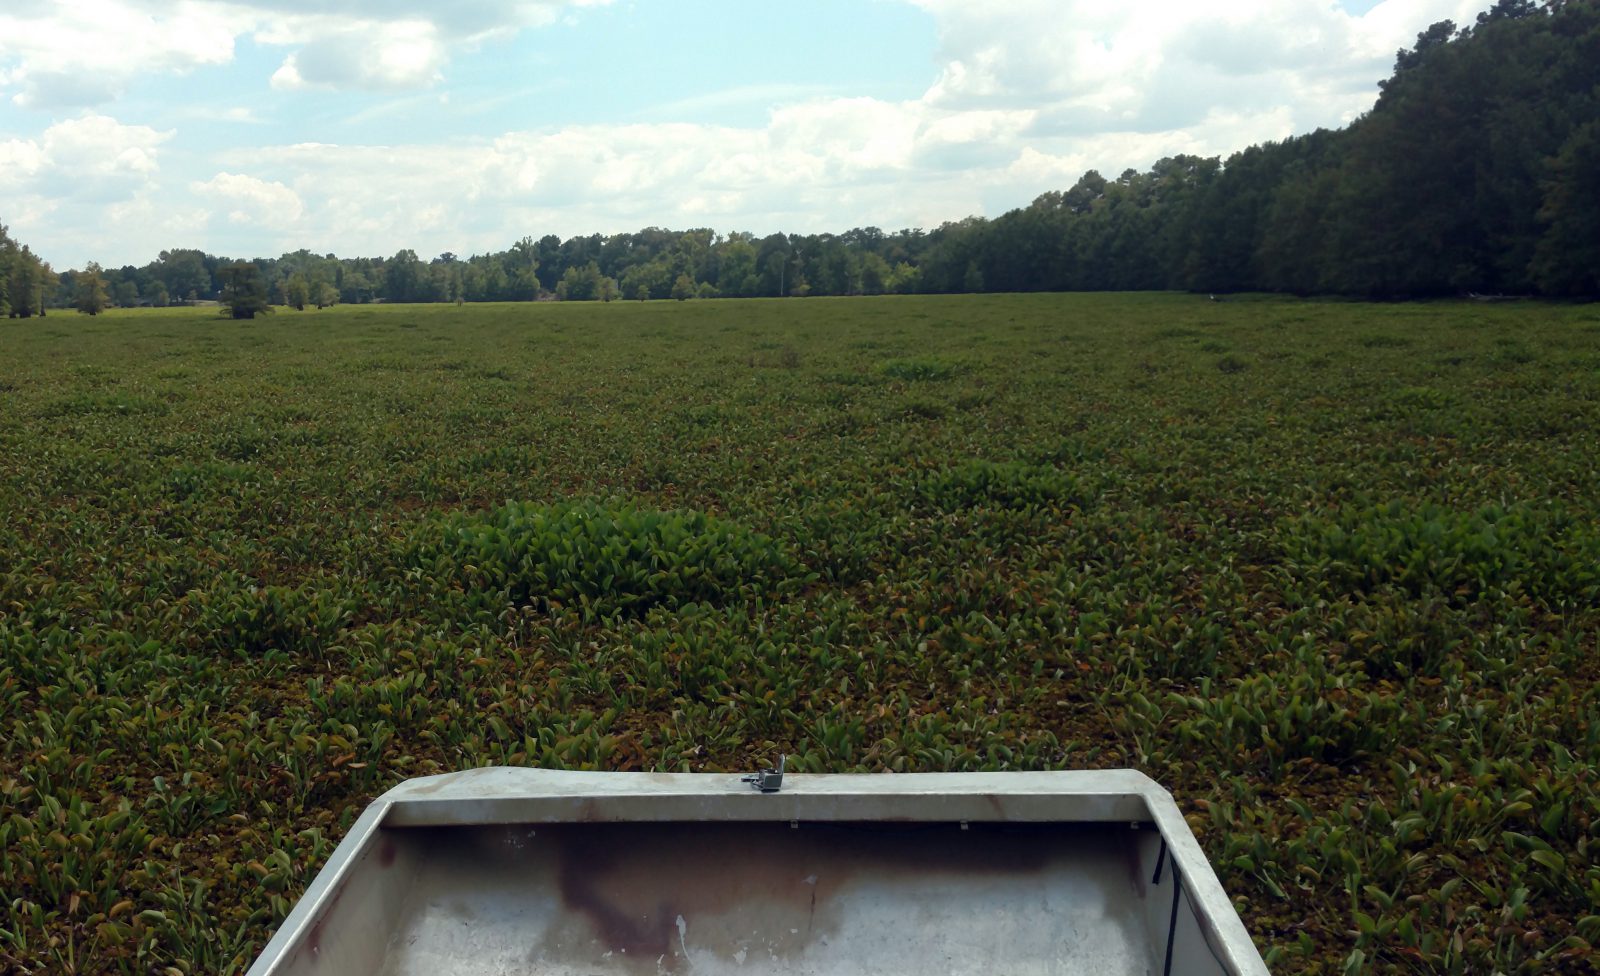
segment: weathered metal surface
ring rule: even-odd
[[[787,776],[781,793],[760,795],[737,776],[561,773],[533,770],[481,770],[403,783],[368,809],[251,971],[252,976],[322,974],[619,974],[1083,973],[1104,976],[1163,973],[1177,879],[1182,889],[1173,936],[1173,974],[1263,974],[1267,971],[1169,796],[1139,773],[943,774],[879,776]]]
[[[1058,773],[1007,773],[836,775],[787,774],[783,792],[764,795],[750,789],[737,774],[584,773],[512,768],[489,768],[409,780],[384,796],[396,806],[387,823],[396,826],[540,822],[727,820],[899,821],[1128,822],[1147,818],[1148,789],[1171,802],[1167,794],[1141,773],[1125,770]]]

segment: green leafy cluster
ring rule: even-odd
[[[226,572],[221,577],[189,592],[183,599],[184,608],[195,615],[194,631],[204,635],[209,645],[220,652],[253,656],[271,651],[319,656],[360,609],[353,600],[335,591],[313,585],[302,586],[260,585]]]
[[[637,614],[657,605],[676,606],[698,602],[717,603],[771,592],[802,573],[798,565],[777,542],[741,526],[695,511],[655,511],[624,503],[565,502],[548,505],[511,502],[484,515],[462,515],[446,523],[437,569],[453,572],[465,586],[502,590],[515,604],[536,601],[581,607],[599,613],[623,612]]]
[[[1234,679],[1228,689],[1216,689],[1209,678],[1200,679],[1195,695],[1173,697],[1179,712],[1176,734],[1200,748],[1217,750],[1238,763],[1255,763],[1276,778],[1297,758],[1340,767],[1380,755],[1392,745],[1390,730],[1402,705],[1389,693],[1368,691],[1365,673],[1358,668],[1329,669],[1326,659],[1313,649],[1301,648],[1298,656],[1304,668],[1287,673],[1265,673]]]
[[[1487,590],[1512,589],[1556,603],[1584,601],[1592,605],[1600,596],[1600,531],[1547,508],[1489,505],[1465,513],[1428,502],[1417,506],[1395,501],[1374,507],[1350,506],[1329,514],[1306,516],[1287,533],[1288,557],[1333,586],[1365,593],[1392,586],[1413,598],[1430,597],[1461,601],[1475,600]]]
[[[1087,500],[1087,492],[1072,476],[1054,467],[1017,461],[1001,462],[974,460],[940,470],[928,476],[920,486],[921,495],[933,506],[944,511],[954,511],[986,504],[1006,508],[1079,505]]]
[[[1397,391],[1394,397],[1394,402],[1401,407],[1416,409],[1442,409],[1448,407],[1454,399],[1449,392],[1426,386],[1410,386]]]

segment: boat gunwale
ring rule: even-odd
[[[534,823],[763,822],[1006,823],[1119,823],[1156,829],[1213,956],[1234,976],[1269,976],[1264,961],[1170,793],[1138,770],[1104,770],[968,773],[789,774],[778,793],[759,793],[737,774],[596,772],[506,767],[487,767],[407,780],[382,795],[364,811],[250,969],[247,976],[275,976],[287,966],[384,830]]]

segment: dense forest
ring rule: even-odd
[[[788,296],[930,292],[1186,289],[1211,292],[1264,291],[1391,298],[1476,294],[1600,295],[1600,4],[1592,0],[1500,0],[1470,27],[1438,22],[1400,53],[1373,109],[1349,126],[1249,148],[1225,160],[1178,155],[1110,179],[1090,170],[1072,186],[994,219],[974,217],[929,231],[860,228],[836,235],[720,235],[709,229],[521,239],[505,251],[461,258],[449,252],[427,261],[408,249],[386,258],[341,258],[303,252],[240,263],[194,250],[167,250],[147,266],[63,273],[54,288],[28,289],[49,270],[7,239],[3,262],[12,315],[38,307],[39,289],[55,305],[83,304],[103,283],[108,299],[122,306],[217,298],[227,269],[254,268],[277,302],[297,307],[335,303]]]

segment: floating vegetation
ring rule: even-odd
[[[503,592],[510,602],[580,607],[594,613],[640,613],[655,605],[676,606],[772,593],[781,583],[801,574],[801,569],[777,541],[700,512],[646,510],[630,504],[605,505],[593,502],[543,504],[509,503],[484,515],[460,516],[445,523],[438,556],[425,567],[439,576],[456,578],[466,587],[485,587]]]
[[[793,770],[846,772],[1140,767],[1173,792],[1275,973],[1592,973],[1600,931],[1600,489],[1591,442],[1600,422],[1592,307],[1527,303],[1385,305],[1151,294],[900,297],[868,300],[341,307],[236,326],[200,309],[109,311],[92,322],[0,325],[0,973],[241,973],[369,800],[403,778],[491,764],[618,770],[746,771],[785,752]]]
[[[1474,602],[1490,591],[1509,591],[1551,601],[1600,603],[1600,531],[1557,512],[1528,506],[1505,507],[1490,505],[1466,513],[1427,503],[1413,506],[1399,501],[1375,507],[1350,506],[1324,516],[1306,516],[1288,532],[1288,554],[1306,574],[1340,591],[1367,593],[1393,588],[1413,598]]]
[[[983,505],[991,505],[1003,508],[1021,508],[1076,504],[1086,500],[1086,493],[1073,478],[1056,468],[1015,461],[1000,463],[978,460],[943,469],[927,477],[921,485],[921,494],[933,505],[943,511],[953,511]]]
[[[943,358],[930,356],[926,357],[892,359],[881,363],[877,370],[884,376],[893,379],[910,382],[936,381],[949,379],[957,375],[961,370],[959,363]]]

